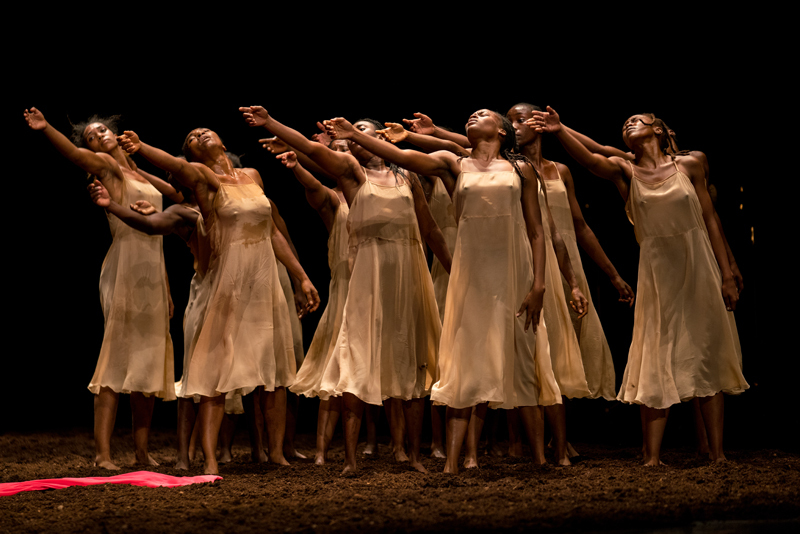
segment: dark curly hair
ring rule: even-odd
[[[86,129],[90,124],[99,123],[103,124],[117,136],[119,129],[118,123],[121,121],[121,115],[103,116],[93,115],[85,121],[80,122],[76,124],[71,123],[72,127],[72,132],[70,138],[75,145],[81,147],[85,147],[85,142],[84,133]]]

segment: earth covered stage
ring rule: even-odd
[[[704,84],[669,85],[653,83],[635,97],[622,93],[620,79],[585,79],[574,69],[555,66],[551,83],[519,86],[478,82],[465,92],[443,85],[423,90],[393,86],[369,93],[361,83],[326,87],[312,79],[303,81],[318,89],[310,100],[302,83],[268,79],[210,95],[179,84],[132,99],[113,92],[100,97],[32,89],[15,103],[17,148],[25,167],[15,174],[41,186],[47,202],[34,202],[33,197],[12,203],[11,220],[19,221],[10,246],[26,261],[17,284],[9,278],[7,302],[16,306],[5,331],[28,341],[24,352],[14,355],[0,429],[0,482],[114,474],[92,467],[92,396],[87,390],[103,335],[103,316],[97,299],[98,274],[111,240],[105,214],[88,200],[84,175],[26,127],[21,111],[36,105],[60,132],[94,114],[122,114],[122,129],[134,130],[147,142],[178,155],[185,135],[195,127],[208,127],[219,133],[228,149],[262,174],[267,194],[278,205],[302,260],[325,305],[329,277],[325,228],[304,198],[302,186],[256,141],[264,135],[245,126],[237,107],[259,104],[309,137],[317,131],[315,122],[337,116],[398,122],[418,111],[459,132],[473,111],[483,107],[503,112],[519,101],[556,108],[565,124],[603,144],[623,148],[619,128],[631,114],[652,112],[678,133],[679,148],[702,150],[708,157],[720,220],[746,282],[735,315],[742,348],[744,375],[751,387],[742,396],[725,398],[725,463],[716,466],[696,455],[691,405],[672,408],[662,450],[663,467],[642,468],[639,412],[636,407],[602,400],[568,403],[568,439],[580,455],[568,469],[553,466],[535,467],[529,459],[484,455],[487,446],[482,442],[480,469],[466,469],[456,476],[441,475],[444,460],[424,458],[430,474],[414,473],[391,458],[385,419],[379,425],[380,454],[374,459],[360,459],[358,475],[340,478],[344,446],[338,430],[326,466],[291,459],[289,468],[250,463],[246,432],[241,422],[232,462],[220,466],[221,481],[170,489],[108,485],[26,492],[0,499],[1,532],[255,532],[436,531],[459,528],[480,531],[651,531],[661,527],[769,532],[795,530],[800,512],[800,458],[792,424],[780,410],[795,404],[789,396],[794,376],[775,362],[788,359],[759,329],[768,308],[759,301],[758,252],[755,245],[756,189],[752,162],[742,163],[742,153],[757,154],[764,148],[756,137],[745,145],[720,123],[718,95],[745,91],[736,80],[703,72]],[[543,154],[570,167],[583,215],[621,275],[635,289],[639,250],[622,202],[613,185],[588,173],[570,158],[555,139],[543,139]],[[631,338],[633,314],[618,298],[606,275],[586,256],[583,267],[614,358],[617,388],[621,382]],[[184,242],[170,235],[163,242],[175,313],[171,323],[177,377],[181,372],[182,323],[193,262]],[[149,450],[160,466],[147,469],[174,476],[202,475],[202,462],[196,458],[189,471],[175,470],[176,404],[157,401]],[[130,408],[122,396],[111,451],[124,472],[135,471]],[[317,401],[301,399],[297,444],[299,452],[313,458]],[[307,350],[322,310],[303,320],[304,345]],[[430,425],[426,419],[423,452],[430,442]],[[137,163],[150,172],[159,172],[138,158]]]

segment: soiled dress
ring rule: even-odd
[[[348,237],[347,222],[349,209],[346,203],[341,201],[337,210],[328,240],[328,263],[331,273],[328,302],[319,322],[305,359],[298,371],[291,391],[307,397],[315,397],[319,395],[323,373],[334,352],[342,322],[345,302],[347,297],[349,280],[348,251]]]
[[[608,344],[596,310],[593,304],[578,248],[566,187],[555,164],[559,180],[544,180],[549,204],[555,224],[566,246],[578,285],[588,302],[588,313],[578,320],[577,315],[571,307],[568,308],[579,343],[585,376],[590,392],[589,398],[602,398],[613,401],[616,397],[614,364]],[[562,276],[563,291],[565,295],[570,295],[571,289]]]
[[[451,256],[454,252],[457,232],[457,226],[455,218],[454,207],[449,194],[441,179],[436,179],[430,202],[430,209],[434,220],[442,233]],[[436,301],[439,312],[440,320],[444,322],[444,316],[449,275],[439,260],[434,256],[431,269],[431,275],[433,282]]]
[[[581,398],[591,396],[581,355],[580,346],[572,322],[562,281],[562,277],[552,239],[550,224],[545,209],[547,203],[540,181],[538,187],[539,202],[542,212],[542,223],[545,240],[546,261],[545,278],[545,292],[542,313],[547,324],[552,365],[561,393],[569,398]]]
[[[184,396],[200,395],[210,397],[222,394],[246,394],[262,384],[267,392],[292,383],[296,374],[291,328],[286,301],[281,289],[271,239],[272,220],[270,203],[256,183],[234,184],[222,182],[214,200],[214,206],[206,224],[212,249],[212,254],[205,282],[209,284],[209,298],[203,323],[192,351],[190,372],[185,381]]]
[[[100,298],[105,320],[104,337],[96,368],[88,388],[93,394],[98,394],[101,387],[107,387],[118,393],[140,392],[148,396],[152,395],[169,400],[175,399],[174,381],[173,348],[169,330],[168,292],[161,236],[151,236],[131,228],[111,213],[107,214],[113,241],[101,268],[100,285]],[[147,200],[160,211],[162,204],[161,194],[150,184],[124,178],[122,182],[122,197],[119,203],[125,207],[136,200]]]
[[[280,285],[284,295],[284,298],[287,304],[288,316],[291,324],[293,347],[295,359],[296,369],[299,369],[303,362],[304,356],[302,326],[295,307],[294,298],[294,292],[289,274],[285,266],[276,259],[276,266],[278,270]]]
[[[640,249],[637,296],[634,314],[634,332],[627,363],[618,397],[622,401],[662,409],[694,397],[712,396],[720,391],[736,395],[749,387],[742,374],[742,356],[733,313],[727,311],[721,292],[721,275],[707,232],[700,203],[690,179],[675,164],[676,172],[663,181],[653,184],[642,181],[634,176],[631,180],[626,210],[635,230]]]
[[[425,259],[410,186],[398,175],[397,185],[385,186],[366,180],[353,198],[348,219],[349,229],[349,261],[351,277],[336,349],[325,369],[319,395],[323,399],[349,392],[368,404],[380,404],[387,398],[413,399],[427,395],[435,378],[438,346],[441,327],[430,275]]]
[[[459,409],[487,402],[490,407],[509,409],[520,406],[551,405],[561,402],[561,396],[551,368],[546,322],[542,316],[535,333],[532,327],[524,331],[526,316],[515,316],[533,285],[534,277],[532,252],[522,211],[520,178],[513,170],[497,172],[466,171],[462,169],[457,181],[454,201],[458,226],[439,353],[439,380],[434,386],[430,397],[436,403]]]
[[[190,292],[183,322],[184,342],[183,370],[181,379],[175,383],[175,392],[178,397],[183,397],[184,380],[188,375],[191,359],[191,352],[202,325],[208,299],[209,285],[203,283],[207,272],[211,255],[211,246],[202,216],[199,211],[189,208],[198,213],[196,225],[187,243],[194,258],[194,267],[195,273],[190,283]],[[199,403],[199,395],[195,400]]]

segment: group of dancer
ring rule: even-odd
[[[39,109],[24,110],[29,127],[41,131],[64,156],[94,177],[89,189],[94,202],[107,210],[113,241],[101,271],[100,290],[106,326],[101,354],[89,388],[95,395],[95,465],[114,470],[109,447],[119,393],[131,393],[137,462],[153,465],[146,446],[154,398],[179,399],[178,467],[189,468],[189,437],[197,421],[207,474],[218,473],[216,451],[224,414],[243,402],[250,421],[253,460],[287,464],[287,391],[320,399],[315,463],[324,463],[340,412],[344,429],[346,473],[357,470],[356,449],[365,407],[386,405],[396,457],[425,473],[420,442],[426,396],[432,401],[433,454],[446,457],[445,473],[478,466],[478,443],[488,408],[508,410],[510,453],[522,454],[517,425],[522,422],[536,464],[545,463],[544,424],[549,421],[557,464],[567,465],[576,453],[566,439],[566,398],[601,398],[641,405],[644,464],[660,465],[660,447],[670,406],[693,398],[711,461],[722,461],[723,393],[736,394],[747,389],[733,314],[742,282],[707,190],[708,163],[701,152],[678,152],[671,129],[651,114],[634,115],[622,125],[628,153],[602,146],[561,124],[556,111],[521,102],[504,115],[484,108],[469,116],[465,136],[438,127],[422,113],[402,124],[335,118],[318,125],[325,131],[309,140],[259,106],[238,108],[248,125],[266,129],[275,137],[259,140],[297,177],[328,231],[329,299],[305,358],[296,318],[317,310],[319,295],[299,262],[287,230],[256,169],[236,168],[219,135],[205,128],[190,131],[180,158],[142,142],[132,130],[118,135],[109,121],[94,120],[76,127],[75,144],[47,123]],[[614,182],[621,194],[641,248],[637,294],[622,279],[582,217],[569,168],[542,156],[541,134],[554,134],[573,158],[596,175]],[[611,354],[583,272],[577,244],[605,271],[623,302],[635,307],[633,336],[623,381],[617,394]],[[184,375],[175,383],[168,321],[172,311],[160,237],[170,232],[184,238],[195,257],[195,273],[184,318]],[[165,181],[139,169],[132,158],[137,153],[170,175]],[[261,444],[262,416],[268,435],[268,457]],[[416,145],[420,150],[398,149],[400,140]],[[425,244],[435,255],[429,271]],[[175,203],[162,211],[162,194]]]

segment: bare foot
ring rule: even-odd
[[[269,457],[269,461],[274,464],[287,466],[290,465],[281,452],[280,454],[274,455],[270,455]]]
[[[95,463],[94,461],[94,466],[109,470],[120,470],[120,468],[113,463],[108,459],[102,459],[96,458]]]
[[[219,475],[218,469],[218,465],[216,459],[211,459],[210,461],[206,461],[204,465],[204,474],[209,475]]]
[[[428,474],[429,472],[422,464],[422,463],[418,461],[415,461],[410,463],[411,467],[412,467],[419,472],[424,474]]]
[[[175,465],[175,469],[184,470],[188,470],[189,468],[189,464],[188,460],[183,459],[179,459],[176,463]]]
[[[658,459],[650,459],[644,463],[644,466],[652,467],[657,466],[664,466],[668,465]]]
[[[315,454],[314,463],[316,465],[323,465],[325,464],[327,459],[325,454],[323,452],[319,451]]]
[[[711,460],[714,463],[720,464],[718,463],[723,463],[727,462],[727,458],[723,454]]]
[[[258,451],[251,451],[251,461],[254,463],[267,463],[269,460],[267,455],[263,449],[259,449]]]
[[[430,456],[434,458],[446,458],[446,453],[442,446],[440,445],[432,445],[431,449],[431,453]]]
[[[523,457],[523,450],[521,441],[511,444],[510,443],[508,451],[508,456],[512,458],[518,458]]]
[[[467,457],[466,456],[463,465],[463,467],[467,469],[478,468],[478,463],[476,458]]]
[[[566,446],[567,452],[569,458],[573,458],[579,456],[581,456],[580,455],[568,441]]]
[[[572,465],[568,455],[565,455],[565,456],[559,459],[557,463],[558,466],[567,467],[565,466],[570,466]]]
[[[136,457],[135,464],[144,465],[154,467],[159,465],[149,454],[145,453],[144,454],[136,453]]]
[[[402,448],[401,448],[394,450],[394,457],[396,462],[408,462],[409,460],[408,456]]]
[[[357,468],[355,464],[349,465],[351,464],[346,464],[342,472],[341,473],[342,476],[351,474],[355,474],[357,472]]]
[[[457,460],[452,462],[448,460],[445,464],[444,468],[443,473],[447,474],[451,474],[455,475],[459,473],[458,464]]]
[[[307,459],[307,457],[301,453],[300,453],[295,449],[284,448],[284,457],[288,457],[300,459]]]
[[[504,456],[504,453],[502,449],[499,445],[495,444],[494,444],[488,449],[488,454],[493,457],[500,458]]]
[[[227,449],[219,449],[217,452],[217,459],[219,463],[231,463],[232,459],[231,451]]]
[[[366,456],[377,456],[378,452],[378,448],[376,443],[367,443],[363,451],[363,455]]]

